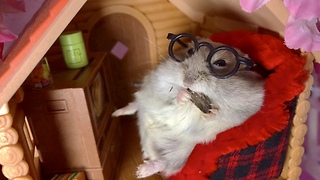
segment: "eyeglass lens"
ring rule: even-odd
[[[181,62],[191,56],[197,51],[204,48],[208,48],[207,49],[208,54],[205,60],[207,61],[210,68],[212,74],[217,77],[222,78],[226,78],[231,76],[237,72],[239,68],[241,62],[245,64],[249,67],[253,65],[252,61],[246,58],[239,56],[236,50],[229,46],[221,46],[214,48],[210,43],[206,42],[198,42],[195,37],[186,33],[176,35],[172,34],[168,34],[168,39],[171,39],[168,50],[169,50],[169,54],[175,61]]]
[[[216,53],[212,53],[212,57],[208,57],[209,64],[212,72],[215,76],[222,77],[227,76],[235,71],[238,67],[237,58],[233,52],[226,50],[218,50],[214,52]]]
[[[174,41],[172,45],[171,50],[173,53],[174,57],[173,57],[175,60],[180,62],[191,56],[194,52],[195,46],[194,41],[188,37],[184,36],[178,38]]]

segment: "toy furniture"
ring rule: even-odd
[[[60,46],[57,40],[58,36],[64,31],[81,30],[89,52],[111,51],[116,43],[120,42],[130,49],[122,60],[109,53],[105,56],[109,59],[112,71],[110,75],[115,80],[113,85],[114,91],[112,96],[117,107],[124,106],[131,96],[144,73],[153,68],[166,56],[168,42],[165,37],[168,32],[176,33],[185,32],[206,37],[218,32],[238,30],[247,30],[252,32],[272,34],[281,38],[284,32],[284,26],[289,15],[281,0],[272,0],[255,13],[251,14],[243,12],[240,8],[238,0],[225,1],[201,0],[196,2],[179,0],[132,0],[53,0],[44,2],[38,13],[26,28],[0,67],[0,91],[1,121],[5,122],[0,128],[0,132],[4,134],[12,134],[12,140],[0,144],[0,162],[3,166],[3,174],[9,179],[39,179],[40,170],[37,163],[32,160],[39,157],[36,153],[32,137],[28,138],[31,133],[23,133],[30,130],[19,119],[24,123],[24,113],[18,104],[23,99],[30,99],[30,97],[23,97],[23,91],[19,89],[30,73],[44,55],[48,56],[49,64],[56,64],[52,61],[59,61],[61,54]],[[310,95],[310,88],[314,81],[310,74],[305,83],[305,90],[299,95],[293,121],[293,126],[290,131],[289,145],[283,169],[279,179],[299,179],[301,172],[300,164],[304,150],[302,146],[307,128],[305,124],[310,104],[307,99]],[[305,58],[306,64],[305,69],[311,72],[313,68],[313,61],[320,61],[319,52],[302,52],[301,56]],[[7,169],[12,169],[13,174],[7,173]],[[19,94],[15,99],[14,93]],[[7,105],[14,103],[11,107]]]
[[[87,55],[92,62],[84,68],[67,70],[64,67],[59,70],[52,70],[52,76],[54,81],[53,85],[42,90],[34,90],[29,88],[25,88],[25,96],[23,104],[24,110],[32,131],[43,162],[41,167],[43,178],[48,179],[58,173],[64,172],[81,171],[85,171],[88,179],[114,179],[120,159],[119,158],[122,141],[121,138],[120,122],[118,118],[110,117],[115,108],[110,93],[112,85],[109,74],[110,70],[105,52]]]

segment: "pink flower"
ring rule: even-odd
[[[7,28],[5,26],[3,23],[2,15],[0,13],[0,43],[2,42],[6,42],[11,41],[17,38],[18,36],[13,33]]]
[[[287,22],[285,29],[284,35],[285,43],[288,48],[297,49],[301,48],[306,51],[310,52],[320,50],[320,25],[319,18],[314,18],[310,20],[302,19],[296,19],[291,16],[290,16]]]
[[[283,0],[283,2],[290,14],[285,29],[284,35],[285,43],[288,47],[293,49],[297,49],[301,48],[306,51],[315,51],[320,50],[320,5],[319,0]],[[252,12],[258,9],[268,2],[268,0],[240,0],[240,4],[243,10],[247,12]]]
[[[313,51],[320,50],[320,24],[319,20],[320,16],[320,4],[318,0],[284,0],[283,2],[290,14],[285,29],[284,37],[285,39],[285,43],[288,47],[293,49],[297,49],[301,48],[306,51]]]
[[[296,19],[302,19],[311,20],[316,17],[320,17],[320,4],[319,0],[284,0],[283,2],[285,6],[290,13],[290,16],[294,17]]]

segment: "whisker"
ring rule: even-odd
[[[155,45],[157,44],[153,42],[146,37],[142,36],[142,38],[146,40],[148,42],[153,45],[157,48],[160,49],[159,46]]]
[[[233,44],[232,46],[234,47],[242,41],[243,40],[238,40],[234,43]]]
[[[159,55],[162,59],[163,60],[167,59],[166,58],[166,57],[159,53],[162,49],[163,48],[160,48],[157,44],[146,37],[141,35],[140,34],[141,37],[152,45],[156,47],[157,49],[157,55]]]

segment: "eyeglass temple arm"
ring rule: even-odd
[[[252,60],[245,57],[240,56],[240,62],[245,65],[246,65],[246,69],[248,70],[256,66],[256,65]]]
[[[170,33],[168,33],[167,38],[167,39],[172,40],[174,40],[177,36],[177,35]],[[189,47],[188,46],[187,44],[183,42],[179,39],[175,40],[182,46],[185,48]]]

